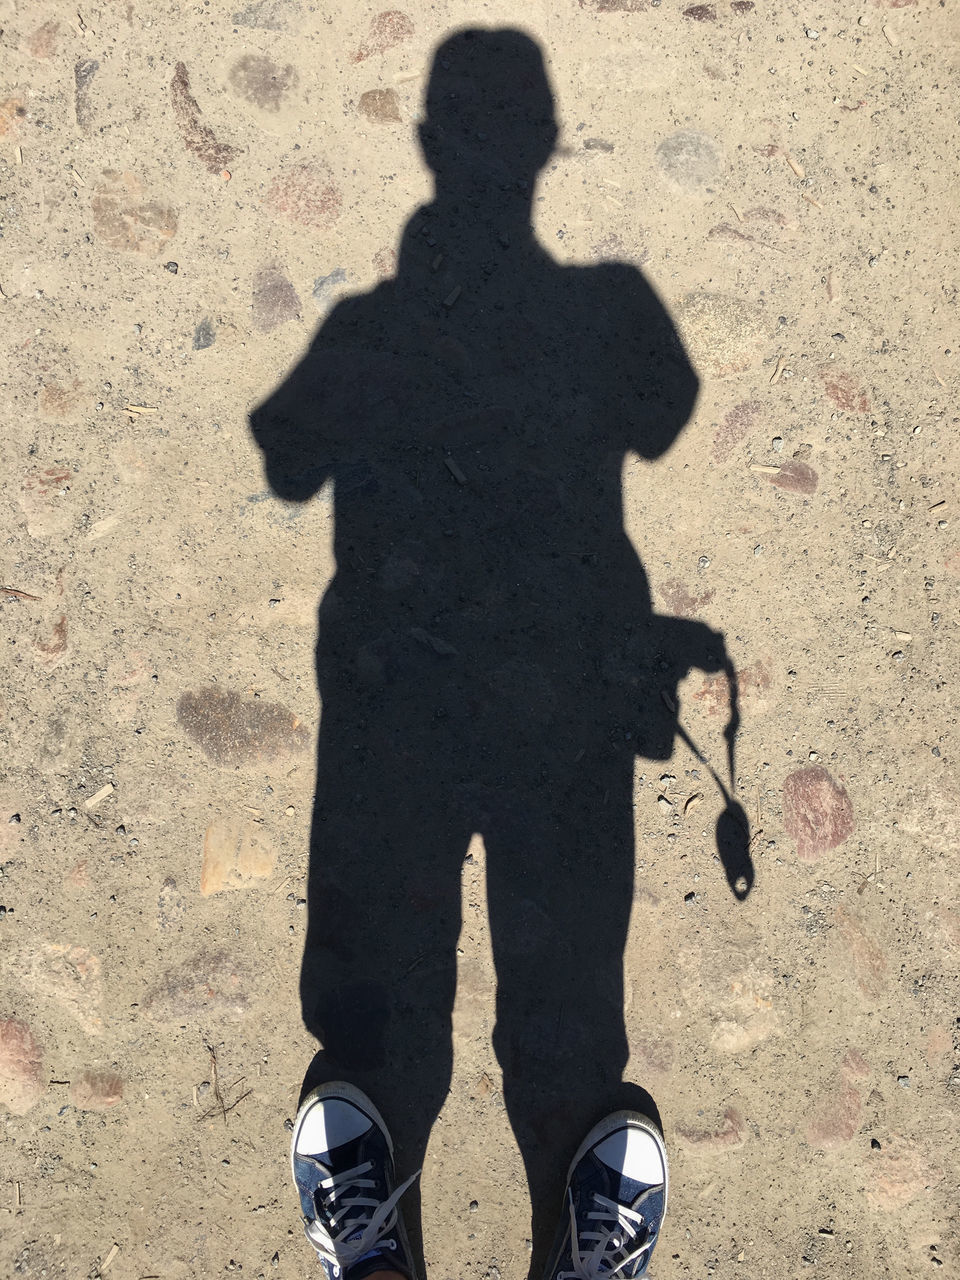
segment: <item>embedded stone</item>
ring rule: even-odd
[[[82,1110],[95,1111],[106,1111],[118,1105],[123,1100],[123,1081],[120,1075],[110,1070],[90,1068],[84,1071],[72,1082],[69,1093],[71,1103]]]
[[[326,229],[338,219],[342,206],[342,195],[328,167],[320,161],[297,165],[285,169],[274,178],[267,195],[268,203],[280,213],[294,222],[312,229]]]
[[[254,327],[261,332],[268,332],[282,324],[299,317],[301,309],[300,300],[293,285],[277,266],[269,266],[258,271],[254,278],[252,290],[252,315]]]
[[[796,843],[798,857],[802,862],[813,863],[825,852],[841,844],[852,832],[855,826],[852,801],[844,788],[822,765],[803,766],[788,775],[783,784],[783,811],[785,831]]]
[[[233,64],[228,75],[228,81],[235,97],[271,114],[278,112],[285,101],[295,89],[299,81],[299,76],[292,64],[281,66],[265,55],[251,53],[241,57]]]
[[[368,34],[353,57],[353,61],[358,63],[372,56],[380,54],[409,38],[414,32],[414,23],[403,11],[391,10],[378,13],[371,21]]]
[[[26,1022],[14,1017],[0,1019],[0,1102],[15,1115],[23,1115],[33,1107],[43,1094],[45,1086],[43,1075],[43,1048]]]
[[[702,193],[719,176],[724,167],[724,156],[720,145],[707,134],[694,130],[680,130],[664,139],[658,146],[655,153],[658,166],[669,182],[686,193]]]
[[[755,304],[731,295],[697,292],[687,296],[681,303],[676,314],[677,322],[695,365],[714,377],[724,378],[747,370],[759,360],[765,339],[761,310]]]
[[[269,877],[274,870],[276,858],[275,850],[266,842],[257,825],[239,818],[212,823],[207,829],[204,838],[200,889],[204,896],[227,890],[247,887],[254,880]]]
[[[399,106],[399,100],[395,90],[391,88],[365,91],[361,96],[358,103],[358,111],[368,119],[372,121],[401,122],[401,116]]]
[[[243,989],[241,967],[223,950],[211,952],[202,951],[166,971],[159,980],[145,995],[142,1004],[143,1011],[154,1021],[181,1021],[193,1023],[200,1016],[219,1016],[240,1017],[246,1010],[249,1001]]]
[[[134,173],[105,170],[102,181],[95,188],[91,203],[94,232],[109,248],[156,257],[176,232],[178,225],[177,213],[165,202],[150,197],[139,178]]]
[[[177,719],[188,735],[214,763],[233,767],[255,761],[270,761],[282,756],[303,751],[308,746],[309,734],[298,716],[282,705],[254,698],[244,699],[234,692],[211,686],[181,695],[177,705]]]

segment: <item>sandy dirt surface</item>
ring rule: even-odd
[[[434,48],[463,23],[520,25],[542,46],[556,94],[559,138],[534,202],[537,234],[559,264],[622,262],[641,268],[677,324],[702,384],[694,415],[665,458],[624,464],[626,523],[662,614],[701,619],[725,634],[742,690],[736,795],[751,819],[755,885],[744,902],[731,895],[712,842],[720,801],[706,771],[680,740],[669,762],[636,762],[636,879],[624,973],[631,1076],[657,1099],[671,1156],[671,1207],[651,1273],[659,1278],[958,1275],[958,772],[956,752],[958,319],[956,303],[958,25],[955,7],[930,0],[819,5],[638,0],[401,1],[402,11],[361,3],[0,0],[0,381],[3,411],[0,758],[0,1273],[28,1277],[297,1276],[313,1268],[288,1180],[287,1129],[315,1043],[302,1026],[297,987],[306,920],[304,883],[320,708],[314,669],[317,603],[333,570],[330,490],[299,507],[272,496],[246,415],[281,382],[335,302],[393,275],[401,228],[432,188],[415,136]],[[425,1261],[434,1280],[523,1278],[530,1253],[525,1183],[491,1046],[495,986],[486,916],[483,842],[464,865],[452,1084],[422,1174]],[[693,672],[680,691],[684,725],[720,767],[728,692],[725,677]]]

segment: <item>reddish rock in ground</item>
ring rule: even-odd
[[[415,28],[411,19],[400,10],[381,11],[371,21],[368,35],[352,58],[357,64],[369,57],[380,54],[397,45],[412,36]]]
[[[243,990],[240,966],[224,951],[208,952],[202,951],[164,973],[157,984],[148,991],[142,1002],[143,1011],[155,1021],[195,1022],[198,1017],[222,1016],[239,1017],[246,1011],[248,1000]]]
[[[35,58],[42,60],[49,60],[56,55],[58,46],[60,25],[57,20],[51,19],[40,26],[26,39],[25,46],[28,52]]]
[[[64,466],[35,467],[25,473],[21,482],[19,501],[25,517],[29,534],[34,537],[43,537],[62,531],[71,520],[68,498],[75,477],[73,471]]]
[[[768,664],[759,658],[756,662],[745,667],[737,672],[738,695],[741,709],[751,703],[755,704],[771,686],[771,672]],[[708,715],[712,716],[727,715],[729,708],[729,683],[726,673],[720,673],[707,675],[700,689],[692,697],[702,703]]]
[[[186,148],[195,154],[210,172],[219,174],[233,162],[238,153],[236,148],[219,141],[210,127],[201,120],[201,110],[191,91],[187,66],[181,61],[176,64],[171,86],[171,102]]]
[[[89,864],[87,859],[81,859],[68,871],[64,878],[64,883],[72,888],[80,890],[86,890],[90,888]]]
[[[393,276],[396,270],[397,262],[397,255],[395,250],[391,248],[383,248],[375,253],[372,260],[372,264],[379,279],[387,279]]]
[[[50,496],[69,486],[73,479],[73,472],[68,468],[55,466],[31,471],[26,473],[21,483],[21,489],[25,492],[36,492],[40,497],[45,498]]]
[[[757,401],[745,401],[734,406],[730,409],[717,429],[714,436],[713,454],[716,461],[725,461],[735,446],[751,432],[758,424],[762,409],[761,403]]]
[[[778,473],[765,473],[767,480],[776,487],[789,491],[808,495],[814,493],[818,486],[818,473],[805,462],[793,458],[780,465]]]
[[[107,1111],[123,1100],[123,1081],[121,1076],[111,1070],[90,1068],[84,1071],[72,1082],[69,1093],[71,1103],[79,1109],[93,1111]]]
[[[830,365],[820,367],[819,373],[826,395],[841,409],[848,412],[867,413],[870,407],[869,400],[859,381],[854,375]]]
[[[665,581],[659,590],[660,596],[672,616],[690,618],[695,616],[714,598],[715,592],[711,589],[694,595],[681,580],[673,578]]]
[[[855,825],[852,802],[843,786],[821,765],[802,767],[787,776],[783,786],[783,811],[785,832],[796,842],[798,858],[804,862],[814,862],[826,851],[837,846],[853,832]]]
[[[851,1140],[857,1132],[862,1105],[859,1091],[848,1081],[840,1076],[834,1078],[815,1108],[813,1115],[806,1128],[806,1138],[811,1145],[824,1149],[831,1149]]]
[[[310,737],[300,719],[284,706],[255,699],[245,700],[235,693],[210,686],[197,691],[184,693],[177,703],[177,718],[186,732],[215,763],[230,766],[271,759],[305,750]]]
[[[18,1018],[0,1018],[0,1102],[16,1115],[23,1115],[37,1102],[44,1092],[43,1051],[28,1025]]]
[[[735,1107],[731,1106],[725,1110],[721,1126],[716,1130],[708,1130],[677,1127],[677,1134],[686,1146],[704,1152],[716,1152],[740,1147],[746,1142],[747,1132],[743,1116]]]
[[[865,1189],[867,1200],[874,1210],[885,1213],[898,1210],[930,1188],[939,1184],[943,1177],[942,1171],[936,1168],[915,1142],[900,1135],[893,1135],[883,1143],[880,1151],[870,1153]]]
[[[400,122],[401,118],[398,95],[392,88],[365,91],[361,96],[358,103],[358,112],[371,121]]]
[[[267,200],[277,211],[297,224],[316,229],[326,229],[338,219],[342,205],[342,195],[327,167],[318,161],[286,169],[275,177],[268,192]]]
[[[651,1033],[631,1037],[631,1057],[636,1056],[643,1064],[645,1070],[665,1073],[670,1071],[674,1062],[674,1044],[660,1034]]]
[[[847,1051],[841,1064],[841,1070],[848,1079],[867,1079],[870,1074],[870,1067],[864,1055],[857,1049],[851,1047]]]
[[[33,640],[33,645],[43,665],[50,668],[58,664],[68,647],[66,618],[65,614],[60,614],[52,623],[42,629]]]
[[[10,96],[0,102],[0,137],[8,136],[14,138],[18,135],[20,125],[27,113],[23,100],[17,96]]]
[[[86,394],[84,386],[78,378],[74,377],[70,381],[45,383],[41,388],[38,395],[38,409],[41,417],[49,421],[58,422],[73,421],[81,411]]]
[[[863,994],[874,1000],[883,993],[887,965],[885,949],[875,937],[864,920],[846,907],[837,910],[836,925],[856,981]]]
[[[258,271],[254,277],[252,289],[252,318],[254,326],[259,332],[268,332],[288,321],[297,319],[301,313],[301,303],[293,285],[278,266],[269,266]]]
[[[178,221],[175,211],[161,200],[150,198],[140,180],[134,173],[105,170],[102,181],[95,188],[92,199],[93,229],[101,241],[112,249],[137,253],[150,257],[156,257],[176,232]]]

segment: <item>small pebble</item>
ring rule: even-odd
[[[898,1085],[903,1088],[909,1088],[910,1084],[910,1077],[907,1075],[902,1075],[897,1078]]]
[[[812,40],[818,40],[820,37],[820,32],[814,29],[810,28],[806,28],[805,33],[807,37]]]
[[[783,438],[779,436],[775,436],[771,442],[772,448],[775,453],[781,453],[783,446]]]
[[[208,318],[204,318],[196,327],[194,332],[192,344],[194,350],[201,350],[209,348],[214,344],[216,335],[212,321]]]
[[[701,555],[698,560],[698,568],[702,570],[706,569],[710,564],[710,558],[704,555]]]
[[[174,261],[168,261],[165,265],[165,270],[172,274],[176,275],[178,272],[178,263]]]

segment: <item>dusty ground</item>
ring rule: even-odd
[[[329,504],[289,509],[268,493],[245,413],[281,379],[338,293],[366,290],[390,270],[403,221],[430,189],[413,133],[433,47],[463,22],[520,24],[543,44],[557,92],[561,139],[536,203],[539,235],[560,262],[618,259],[641,264],[682,328],[703,384],[696,415],[666,460],[623,472],[630,526],[662,611],[700,617],[726,632],[744,687],[738,793],[755,824],[756,889],[737,905],[710,853],[717,800],[684,746],[669,764],[636,770],[637,894],[626,964],[632,1074],[658,1098],[672,1156],[672,1208],[653,1268],[656,1277],[957,1274],[958,963],[956,714],[958,332],[955,285],[958,23],[936,0],[810,6],[617,0],[471,4],[410,0],[385,20],[371,4],[265,0],[193,3],[0,0],[0,322],[4,416],[0,825],[0,1101],[4,1101],[0,1271],[25,1276],[301,1275],[311,1267],[288,1184],[285,1130],[313,1044],[301,1027],[296,991],[317,704],[313,668],[315,604],[331,571]],[[527,1233],[522,1179],[489,1046],[494,997],[479,842],[465,873],[454,1084],[423,1173],[427,1262],[433,1278],[523,1276]],[[285,707],[209,752],[182,695],[214,685],[244,702]],[[683,692],[687,727],[718,753],[725,692],[718,680],[694,676]]]

